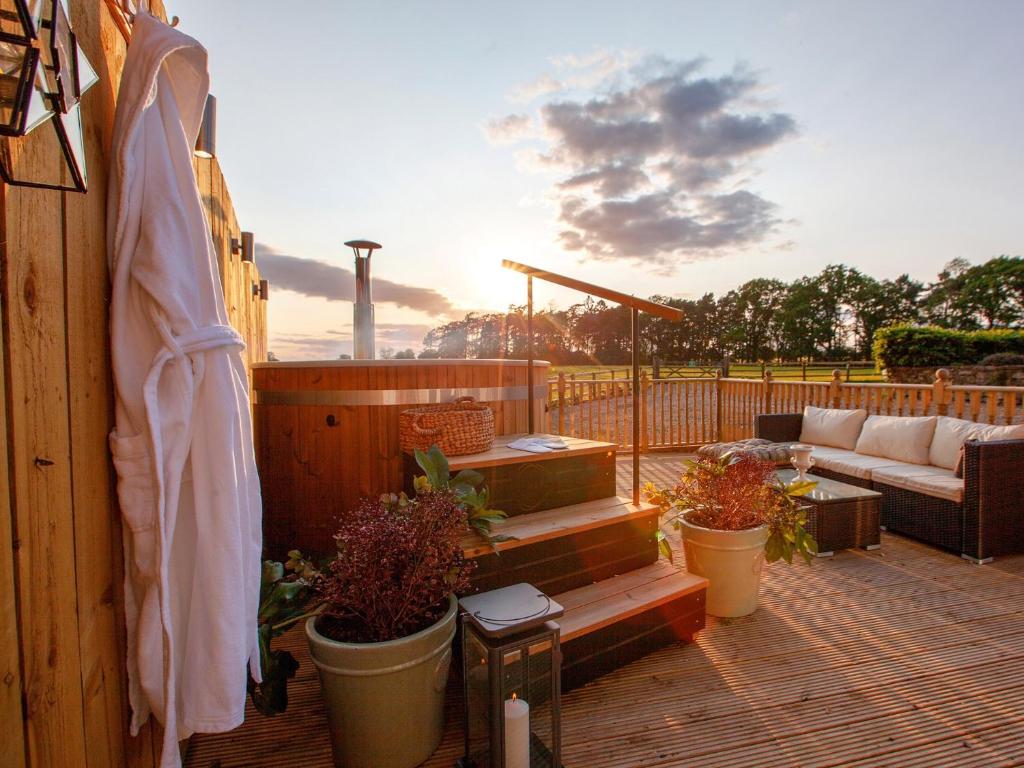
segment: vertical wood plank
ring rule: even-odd
[[[65,232],[69,418],[77,583],[87,759],[89,767],[126,764],[128,706],[124,675],[122,595],[123,564],[120,521],[107,447],[107,435],[112,427],[113,398],[108,337],[109,280],[105,238],[107,177],[116,92],[127,47],[112,19],[101,5],[75,0],[71,10],[78,40],[100,76],[99,82],[81,101],[91,194],[65,196]]]
[[[0,751],[0,768],[21,768],[26,765],[22,693],[21,660],[17,614],[17,598],[15,582],[15,555],[10,487],[8,469],[7,430],[7,397],[4,366],[0,365],[0,403],[4,406],[0,418],[0,719],[4,724],[3,747]],[[0,189],[0,219],[3,219],[5,190]],[[4,334],[0,333],[0,361],[5,357]]]
[[[39,766],[80,766],[86,763],[81,664],[78,631],[68,415],[68,380],[64,294],[63,195],[52,191],[15,188],[8,189],[2,282],[5,343],[7,353],[9,444],[17,550],[16,565],[26,707],[26,732],[29,763]],[[33,133],[21,141],[21,161],[45,169],[60,162]]]

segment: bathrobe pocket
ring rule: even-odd
[[[157,494],[157,483],[146,435],[120,436],[114,431],[109,437],[111,451],[118,478],[117,485],[119,501],[123,519],[131,535],[133,564],[143,577],[155,578],[157,570],[157,544],[159,533]]]

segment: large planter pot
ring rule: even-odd
[[[436,749],[442,736],[444,695],[451,659],[451,644],[456,630],[457,600],[451,595],[449,609],[443,618],[425,630],[398,640],[376,643],[342,643],[330,639],[317,632],[315,617],[306,622],[306,632],[313,661],[318,669],[330,727],[335,764],[342,768],[411,768],[425,761]]]
[[[752,614],[757,607],[761,571],[764,561],[764,547],[768,537],[768,530],[765,526],[738,531],[713,530],[694,525],[682,518],[681,529],[687,567],[689,571],[709,580],[706,598],[706,612],[712,616],[732,618]]]

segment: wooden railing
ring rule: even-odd
[[[947,370],[939,369],[933,384],[911,384],[847,382],[843,371],[834,370],[830,381],[818,382],[776,380],[769,369],[761,379],[709,378],[676,378],[650,379],[645,372],[640,378],[640,449],[684,449],[711,442],[737,440],[752,437],[754,420],[757,414],[799,412],[807,405],[829,408],[863,408],[870,414],[915,416],[940,414],[991,424],[1010,424],[1024,422],[1024,387],[953,385]],[[633,384],[629,379],[584,379],[562,374],[548,382],[548,432],[611,442],[624,446],[631,445]]]

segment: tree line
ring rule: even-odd
[[[870,359],[875,330],[896,323],[927,324],[963,330],[1019,326],[1024,320],[1024,258],[1003,255],[974,266],[962,258],[949,262],[932,282],[925,284],[904,274],[894,279],[879,280],[841,263],[827,266],[818,274],[787,282],[765,278],[752,279],[717,298],[711,292],[693,300],[654,295],[650,299],[683,310],[681,323],[641,315],[641,354],[646,360],[655,355],[666,361],[718,360],[725,356],[745,361]],[[534,312],[534,354],[557,364],[627,363],[630,355],[630,310],[589,297],[565,309],[550,307]],[[506,313],[474,313],[431,329],[426,336],[420,358],[469,358],[526,357],[526,306],[511,306]]]

